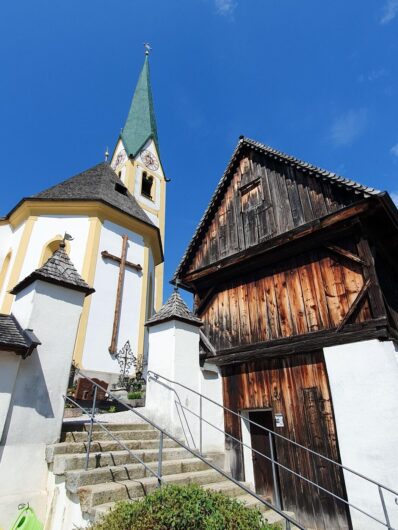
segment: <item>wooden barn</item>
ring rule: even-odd
[[[224,405],[241,415],[226,414],[225,431],[268,455],[271,449],[266,433],[245,421],[249,419],[345,465],[358,465],[364,473],[378,465],[358,456],[365,454],[374,434],[366,435],[372,429],[390,429],[380,410],[397,417],[398,410],[392,409],[390,391],[398,372],[392,360],[397,351],[394,342],[398,337],[398,212],[389,195],[351,181],[282,153],[260,143],[241,137],[224,174],[178,268],[174,280],[194,294],[196,314],[204,321],[204,332],[213,347],[201,355],[206,361],[219,366],[223,379]],[[315,529],[351,529],[353,516],[344,504],[280,467],[276,481],[283,508],[294,512],[300,521]],[[343,498],[347,498],[345,478],[340,469],[274,436],[274,449],[278,462]],[[233,475],[240,480],[252,480],[258,493],[275,500],[276,493],[269,461],[258,457],[227,438]],[[371,397],[374,377],[384,380],[384,397],[375,404]],[[384,433],[378,443],[387,444],[383,452],[389,458],[390,447]],[[356,496],[348,492],[350,501]]]

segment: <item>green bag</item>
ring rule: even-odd
[[[20,511],[15,522],[12,526],[10,530],[43,530],[43,525],[37,518],[33,510],[27,505],[22,505],[18,507]]]

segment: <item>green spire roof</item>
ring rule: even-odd
[[[121,135],[124,146],[128,155],[135,157],[149,139],[153,139],[159,152],[156,122],[153,103],[150,80],[150,76],[148,56],[146,56],[145,60],[135,91],[127,119]]]

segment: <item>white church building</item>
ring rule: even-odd
[[[95,290],[96,295],[85,300],[74,345],[73,359],[76,366],[95,372],[105,380],[120,370],[114,355],[129,341],[132,350],[138,361],[142,362],[146,343],[144,323],[162,304],[163,276],[163,253],[165,222],[166,181],[159,155],[157,131],[151,91],[148,55],[143,65],[125,125],[122,130],[110,162],[103,162],[32,196],[23,198],[7,215],[0,219],[0,314],[13,315],[15,296],[12,291],[16,284],[43,265],[59,246],[67,233],[65,250],[82,278]]]

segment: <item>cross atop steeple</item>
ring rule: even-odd
[[[157,150],[159,151],[157,129],[151,89],[149,65],[149,59],[148,55],[150,48],[149,44],[145,43],[146,54],[144,63],[135,91],[127,119],[121,134],[122,141],[128,156],[135,157],[149,139],[153,139],[156,145]]]
[[[148,56],[149,54],[152,49],[152,48],[149,43],[145,42],[144,45],[145,51],[145,55]]]

